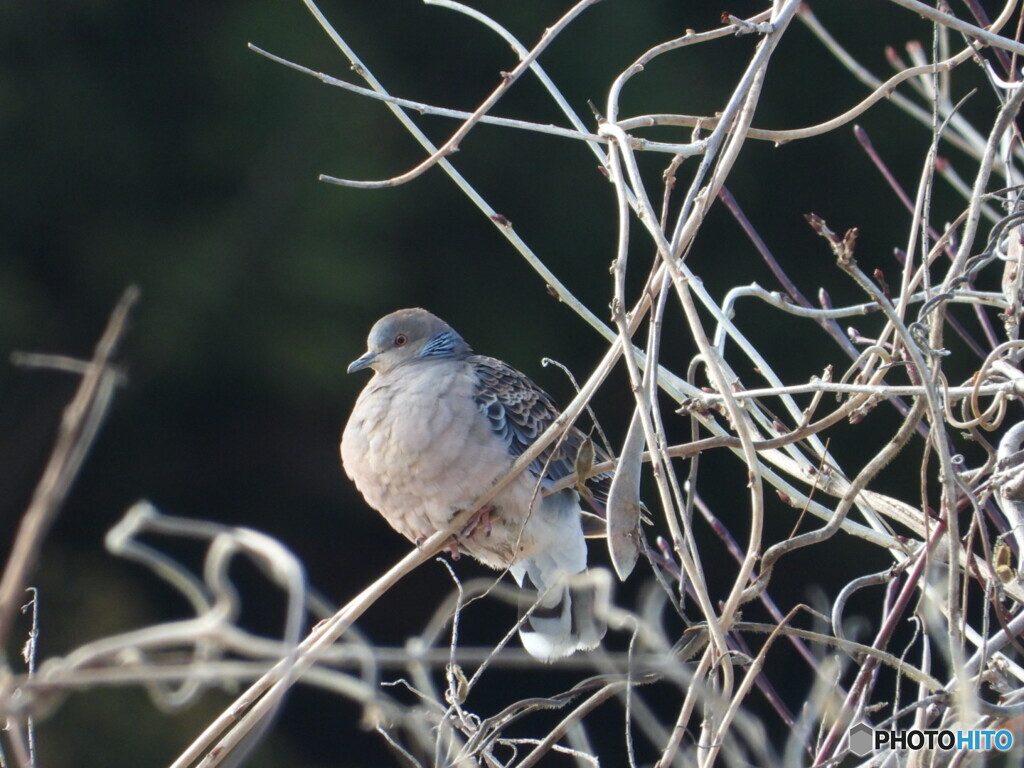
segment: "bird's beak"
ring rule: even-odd
[[[348,374],[370,367],[379,353],[368,351],[349,365],[347,369]]]

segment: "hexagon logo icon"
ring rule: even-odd
[[[861,722],[850,728],[848,734],[850,752],[858,757],[863,757],[869,754],[873,748],[873,730],[868,724]]]

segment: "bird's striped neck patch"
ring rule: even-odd
[[[463,351],[466,346],[462,338],[454,331],[449,329],[438,334],[429,340],[417,356],[421,358],[450,355],[457,351]]]

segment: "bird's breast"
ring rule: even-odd
[[[495,439],[473,398],[475,382],[464,366],[440,363],[420,365],[374,377],[359,397],[343,434],[341,449],[343,466],[369,504],[382,513],[391,525],[412,540],[427,537],[447,524],[453,514],[473,503],[513,461],[504,445]]]

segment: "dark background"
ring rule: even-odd
[[[570,311],[547,295],[543,282],[438,168],[396,190],[358,191],[319,183],[317,173],[376,180],[402,172],[424,156],[382,105],[319,83],[246,50],[249,41],[308,66],[355,82],[343,58],[299,2],[261,0],[239,3],[42,0],[0,6],[0,356],[19,349],[88,357],[119,294],[134,282],[143,294],[119,360],[129,378],[44,549],[41,570],[41,659],[66,653],[87,640],[182,614],[183,607],[142,570],[106,555],[102,536],[135,500],[145,497],[170,514],[248,526],[279,538],[305,562],[311,583],[337,604],[346,601],[407,551],[407,544],[364,505],[338,467],[337,437],[366,375],[345,375],[375,318],[398,307],[423,305],[450,321],[477,350],[507,359],[565,402],[573,392],[562,374],[539,363],[546,356],[564,362],[583,380],[604,351],[604,343]],[[780,147],[749,141],[728,183],[762,235],[806,295],[826,284],[836,302],[861,299],[801,217],[814,210],[839,231],[860,226],[859,257],[866,267],[896,270],[892,249],[906,245],[908,217],[846,128],[825,136]],[[615,249],[615,194],[582,144],[481,125],[452,161],[583,301],[603,318],[613,289],[607,267]],[[474,108],[516,59],[495,35],[463,17],[413,2],[332,2],[321,8],[392,93],[466,111]],[[38,731],[44,766],[161,765],[178,753],[229,698],[211,694],[200,708],[169,718],[155,711],[139,691],[102,690],[71,697]],[[650,46],[690,29],[714,28],[723,9],[744,16],[762,5],[608,0],[587,11],[541,58],[545,67],[589,124],[588,98],[602,107],[612,78]],[[13,368],[5,360],[0,366],[0,533],[9,542],[53,443],[62,408],[78,382],[67,374]],[[755,126],[779,128],[816,124],[851,106],[866,93],[795,20],[774,58]],[[662,112],[709,114],[722,107],[757,40],[727,38],[661,57],[627,87],[622,115]],[[357,708],[318,694],[299,692],[256,759],[263,765],[379,765],[384,751],[377,736],[357,732]],[[915,38],[930,46],[931,29],[915,16],[879,2],[812,4],[819,17],[876,75],[889,76],[882,49]],[[688,258],[715,296],[740,283],[778,287],[726,211],[716,205]],[[757,312],[737,320],[789,381],[804,380],[842,357],[820,330]],[[444,568],[434,562],[371,609],[360,625],[375,641],[395,645],[420,628],[452,584]],[[930,135],[885,102],[859,120],[906,189],[915,189]],[[774,593],[783,609],[848,580],[840,557],[827,570],[794,556],[775,576]],[[745,537],[743,476],[735,461],[709,462],[704,493],[741,540]],[[478,2],[530,46],[569,4]],[[494,111],[498,115],[565,123],[528,75]],[[594,402],[603,425],[616,443],[630,414],[621,370]],[[280,602],[255,574],[239,574],[253,592],[251,627],[274,632]],[[679,316],[669,312],[664,362],[680,373],[693,353]],[[853,461],[878,448],[893,418],[882,413],[879,429],[835,449]],[[964,204],[938,186],[934,220],[951,220]],[[986,131],[993,104],[985,91],[964,109]],[[482,639],[499,637],[514,617],[499,608],[485,630],[466,629]],[[653,256],[638,233],[632,253],[638,280]],[[440,118],[416,119],[439,142],[456,124]],[[669,157],[644,157],[653,188]],[[780,505],[774,539],[787,535],[793,512]],[[959,88],[980,84],[976,65],[967,64]],[[688,133],[657,128],[644,136],[682,140]],[[456,567],[464,578],[483,572],[464,558]],[[678,696],[665,693],[666,719],[674,716]],[[967,179],[974,166],[947,150]],[[536,691],[536,679],[520,679],[522,696]],[[898,470],[880,478],[899,489]],[[573,682],[556,676],[549,692]],[[485,688],[477,706],[491,712]]]

